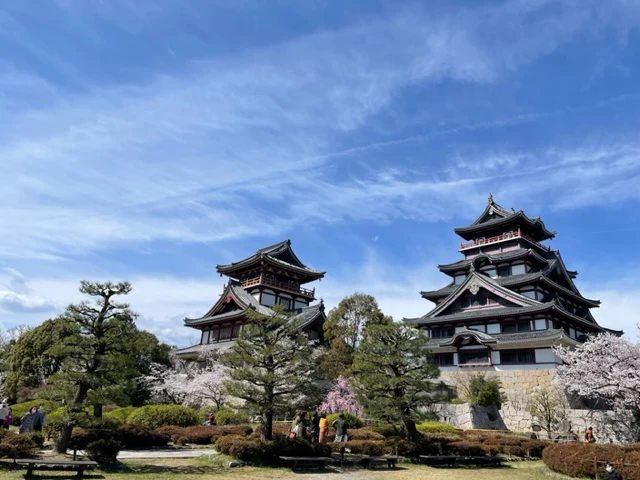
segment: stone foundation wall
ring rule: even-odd
[[[471,406],[466,402],[465,404],[439,404],[434,407],[441,421],[445,422],[460,428],[493,429],[505,429],[522,432],[531,432],[532,420],[530,414],[525,410],[520,410],[507,405],[498,411]],[[568,409],[566,413],[570,431],[578,435],[580,440],[587,427],[593,427],[595,436],[598,443],[616,443],[633,441],[625,433],[629,430],[620,424],[626,422],[612,411],[598,411],[575,409]],[[500,418],[498,420],[494,419],[497,413]]]
[[[471,375],[480,373],[484,373],[487,377],[492,376],[500,379],[508,404],[518,410],[526,410],[527,402],[529,397],[537,387],[550,385],[554,381],[556,369],[553,367],[530,369],[498,369],[501,367],[488,367],[484,368],[479,368],[469,371],[458,369],[454,371],[449,371],[441,370],[441,377],[448,383],[456,387],[460,394],[461,386],[467,383]]]

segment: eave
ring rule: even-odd
[[[554,238],[557,232],[548,230],[541,219],[537,217],[533,219],[530,218],[521,210],[504,217],[477,224],[472,224],[466,227],[462,227],[454,228],[454,232],[466,240],[473,240],[480,232],[508,225],[512,223],[523,223],[528,227],[527,234],[537,241]]]

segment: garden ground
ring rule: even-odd
[[[288,469],[280,468],[262,468],[248,467],[230,468],[223,466],[223,458],[177,459],[127,460],[120,471],[108,471],[96,470],[85,476],[89,479],[112,480],[164,480],[175,479],[177,474],[181,480],[252,480],[256,479],[317,480],[322,478],[352,480],[449,480],[454,478],[458,480],[540,480],[549,478],[542,473],[543,465],[541,461],[531,461],[507,463],[504,467],[498,469],[492,468],[479,469],[473,468],[431,468],[426,466],[401,464],[397,470],[391,471],[384,469],[370,471],[359,469],[351,469],[344,471],[336,469],[327,469],[326,473],[311,471],[307,473],[295,473]],[[24,471],[5,471],[0,471],[0,480],[24,480]],[[70,478],[68,474],[61,472],[40,472],[48,478]]]

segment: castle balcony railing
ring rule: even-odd
[[[296,282],[287,282],[278,280],[262,274],[260,276],[244,280],[241,284],[243,288],[247,288],[255,286],[269,286],[301,296],[311,299],[315,299],[315,289],[308,289],[301,287]]]
[[[496,243],[516,238],[522,238],[549,251],[550,248],[535,241],[522,233],[520,228],[517,228],[516,230],[487,238],[482,238],[469,242],[460,244],[459,252],[461,251],[472,248]]]

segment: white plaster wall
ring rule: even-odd
[[[546,328],[546,320],[544,319],[536,319],[535,322],[535,330],[545,330]]]
[[[551,348],[547,348],[543,349],[536,349],[535,353],[536,363],[555,363],[557,358]]]
[[[465,327],[455,327],[455,333],[457,333],[465,329],[463,328]]]

